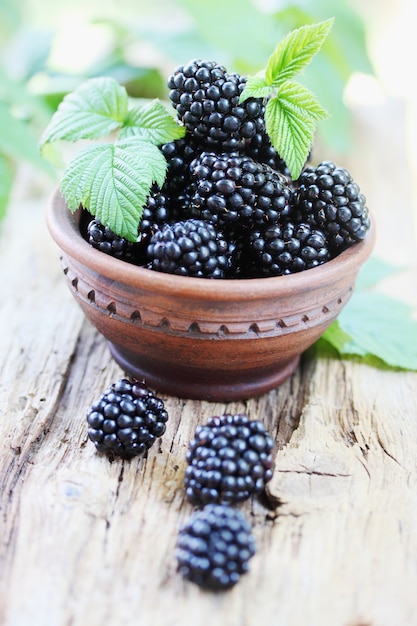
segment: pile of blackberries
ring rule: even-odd
[[[250,98],[240,103],[240,96],[246,84],[245,78],[212,61],[195,60],[177,68],[168,79],[169,96],[178,118],[187,131],[184,138],[159,146],[168,163],[167,177],[161,189],[152,189],[138,228],[138,242],[132,244],[119,237],[93,219],[88,227],[88,239],[91,245],[122,260],[162,272],[205,278],[253,278],[283,275],[313,268],[337,256],[340,252],[364,238],[370,226],[369,214],[365,198],[347,170],[327,160],[315,167],[307,163],[298,179],[293,181],[285,163],[273,148],[265,129],[265,102],[260,98]],[[183,234],[184,224],[195,219],[210,233],[210,261],[206,257],[207,251],[206,242]],[[193,259],[200,259],[196,267]]]

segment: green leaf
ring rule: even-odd
[[[269,97],[273,94],[266,105],[265,116],[266,131],[274,147],[287,164],[293,179],[297,179],[305,163],[313,142],[317,122],[329,116],[312,92],[290,79],[307,65],[322,46],[334,22],[332,18],[325,21],[301,27],[289,33],[275,49],[269,59],[265,70],[254,77],[250,77],[240,99],[242,101],[249,97]]]
[[[294,30],[287,35],[276,48],[268,60],[265,72],[265,79],[267,84],[277,86],[283,82],[291,78],[298,73],[308,64],[321,48],[333,25],[334,19],[332,18],[325,21],[310,25],[306,25]]]
[[[157,146],[151,143],[143,141],[140,137],[130,137],[123,140],[119,140],[115,145],[118,151],[124,152],[129,155],[135,155],[140,161],[140,170],[137,178],[139,179],[144,175],[146,182],[155,183],[161,188],[165,180],[167,169],[167,163],[164,156]],[[148,175],[145,176],[146,171]]]
[[[342,329],[337,318],[326,330],[320,339],[326,341],[334,347],[337,351],[340,356],[343,352],[343,349],[346,344],[351,341],[351,337]]]
[[[245,87],[243,91],[240,96],[239,102],[241,103],[251,97],[256,98],[267,98],[274,92],[274,88],[266,84],[264,75],[257,75],[248,77]]]
[[[315,121],[319,121],[328,117],[327,111],[322,107],[313,93],[298,83],[291,81],[287,81],[281,85],[277,96],[284,108],[293,112],[294,116],[303,119],[308,118]]]
[[[41,148],[44,144],[60,140],[75,141],[81,139],[96,139],[107,135],[114,130],[122,126],[128,112],[128,98],[125,88],[119,85],[116,80],[108,77],[100,77],[88,80],[81,84],[76,90],[65,96],[44,132],[40,140]]]
[[[417,321],[411,317],[411,310],[409,306],[402,302],[380,293],[362,292],[355,292],[350,300],[339,316],[337,321],[324,333],[323,338],[334,346],[342,356],[358,355],[365,360],[371,357],[376,357],[391,367],[417,371]]]
[[[299,113],[299,106],[289,99],[282,98],[279,96],[268,101],[265,111],[265,119],[266,129],[272,144],[280,156],[286,163],[294,180],[298,178],[304,165],[312,145],[315,129],[315,122],[310,116],[302,117]]]
[[[126,138],[132,136],[136,136],[157,145],[170,142],[185,136],[185,127],[180,124],[159,100],[154,100],[144,105],[130,110],[128,113],[120,133],[120,138]]]
[[[155,182],[161,186],[165,177],[167,164],[161,152],[153,145],[136,138],[132,138],[116,144],[106,143],[87,147],[76,155],[64,172],[61,183],[61,190],[70,210],[75,211],[81,204],[99,220],[117,234],[131,241],[137,241],[138,227],[151,186]]]

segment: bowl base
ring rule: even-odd
[[[153,367],[149,362],[145,363],[108,340],[108,345],[113,358],[125,372],[129,376],[139,380],[145,380],[148,386],[158,392],[184,399],[194,399],[214,402],[219,401],[233,401],[244,400],[264,394],[279,386],[293,374],[297,368],[300,359],[299,355],[274,367],[259,371],[255,375],[253,370],[247,373],[247,379],[244,373],[227,371],[217,372],[214,378],[212,371],[208,372],[176,365],[163,367],[160,362]]]

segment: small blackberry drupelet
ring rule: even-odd
[[[298,191],[296,197],[298,212],[302,219],[324,230],[327,236],[333,256],[353,244],[363,239],[370,227],[370,220],[365,196],[360,192],[360,188],[346,169],[335,165],[332,161],[324,161],[315,168],[309,165],[301,174],[298,181]]]
[[[191,180],[191,209],[193,216],[212,221],[227,232],[247,230],[259,225],[276,223],[291,213],[292,191],[285,177],[267,165],[256,162],[250,157],[238,154],[203,152],[199,157],[193,160],[190,166]]]
[[[203,588],[215,591],[227,590],[237,583],[241,575],[248,571],[249,562],[255,552],[255,541],[250,524],[241,512],[229,506],[217,504],[212,504],[194,513],[183,526],[178,534],[176,553],[178,564],[178,569],[184,578],[198,585]]]
[[[258,420],[251,421],[245,414],[226,414],[220,417],[214,416],[203,426],[197,428],[194,439],[190,442],[186,458],[188,465],[184,479],[186,494],[191,504],[204,505],[208,503],[223,503],[230,504],[243,501],[252,495],[262,492],[266,484],[272,477],[272,460],[273,439],[266,431],[264,425]]]
[[[224,152],[242,150],[249,144],[263,126],[264,105],[261,99],[250,98],[239,104],[240,96],[246,84],[246,78],[235,73],[229,74],[225,68],[213,61],[194,60],[177,68],[168,80],[169,96],[178,116],[194,140],[210,149]]]
[[[144,455],[157,439],[164,434],[168,415],[163,402],[142,382],[121,379],[111,385],[89,409],[87,415],[88,435],[98,451],[112,457],[118,456],[124,459],[130,459],[136,456]]]
[[[205,278],[225,278],[231,270],[231,265],[233,246],[227,242],[220,231],[212,223],[201,220],[190,219],[165,225],[152,237],[148,246],[148,267],[157,271],[185,276]]]
[[[277,224],[265,228],[252,231],[248,239],[249,259],[249,273],[251,277],[277,276],[294,273],[313,268],[329,260],[330,256],[327,239],[322,230],[313,227],[306,223],[296,224],[289,222],[281,226]]]

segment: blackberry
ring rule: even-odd
[[[143,235],[146,233],[151,233],[169,220],[171,216],[170,209],[170,200],[168,195],[154,185],[148,198],[143,211],[139,227],[139,235]]]
[[[342,167],[338,167],[331,161],[324,161],[315,168],[311,166],[307,167],[299,177],[296,201],[299,213],[307,221],[324,230],[327,235],[331,249],[335,254],[364,238],[370,226],[369,212],[366,206],[366,199],[356,182],[354,182],[349,171]]]
[[[159,398],[142,382],[121,379],[111,385],[89,409],[87,413],[88,435],[98,451],[107,455],[112,458],[116,456],[126,459],[144,455],[157,439],[164,434],[168,417],[163,401]]]
[[[140,265],[146,265],[147,261],[147,249],[153,235],[160,230],[163,225],[171,219],[172,214],[170,197],[164,191],[159,189],[158,186],[154,185],[144,207],[138,230],[138,244],[135,250],[134,262]]]
[[[138,228],[138,238],[137,242],[131,242],[124,238],[117,235],[110,229],[96,219],[92,219],[87,226],[87,234],[88,242],[95,248],[105,253],[125,261],[138,265],[144,265],[147,260],[146,254],[147,246],[151,237],[164,223],[170,219],[170,202],[169,197],[154,184],[147,199]]]
[[[252,421],[244,414],[225,414],[220,417],[214,416],[203,426],[197,428],[194,439],[190,443],[186,458],[188,465],[184,479],[184,484],[189,501],[194,504],[221,503],[231,504],[245,500],[253,494],[261,493],[266,483],[272,478],[272,457],[273,441],[262,423],[256,420]]]
[[[189,212],[190,199],[189,188],[190,181],[189,168],[190,162],[200,153],[191,137],[188,135],[180,139],[164,144],[160,148],[166,159],[168,165],[166,178],[162,190],[169,197],[170,207],[170,215],[171,221],[178,221],[190,217]]]
[[[130,262],[134,262],[140,247],[137,243],[130,242],[126,239],[115,234],[112,230],[96,219],[92,219],[87,226],[87,238],[90,245],[95,248],[103,252],[116,258]]]
[[[189,276],[205,278],[225,278],[231,270],[232,247],[227,241],[222,234],[212,223],[194,219],[190,219],[165,225],[153,235],[148,246],[148,267],[157,271],[185,276]]]
[[[168,79],[169,96],[178,116],[183,122],[188,132],[199,143],[219,151],[232,151],[241,150],[248,145],[257,132],[259,124],[263,118],[264,110],[262,99],[251,98],[242,103],[238,103],[240,96],[246,84],[246,78],[234,73],[228,73],[226,68],[213,61],[194,60],[185,65],[178,67]]]
[[[189,171],[189,165],[194,158],[200,153],[191,138],[187,135],[185,137],[168,143],[163,144],[160,148],[168,164],[167,170],[167,174],[163,189],[170,196],[180,194],[188,183]]]
[[[251,141],[248,147],[246,148],[245,153],[256,161],[268,165],[282,174],[291,182],[292,179],[290,171],[284,160],[280,156],[272,145],[264,127],[264,122],[258,122],[258,131]]]
[[[258,225],[277,222],[291,213],[292,192],[285,177],[268,166],[257,162],[245,155],[224,153],[203,152],[200,156],[193,160],[190,166],[191,180],[191,209],[193,216],[212,221],[227,232],[244,228],[248,229]]]
[[[320,230],[306,223],[296,224],[289,222],[284,225],[272,225],[262,230],[256,230],[251,233],[249,239],[250,260],[251,264],[249,274],[258,277],[290,274],[313,268],[329,260],[330,256],[326,235]]]
[[[226,505],[212,504],[194,513],[181,528],[177,540],[176,553],[179,571],[184,578],[206,589],[217,591],[227,590],[237,583],[242,575],[248,571],[249,561],[255,553],[255,541],[250,524],[241,512]]]

